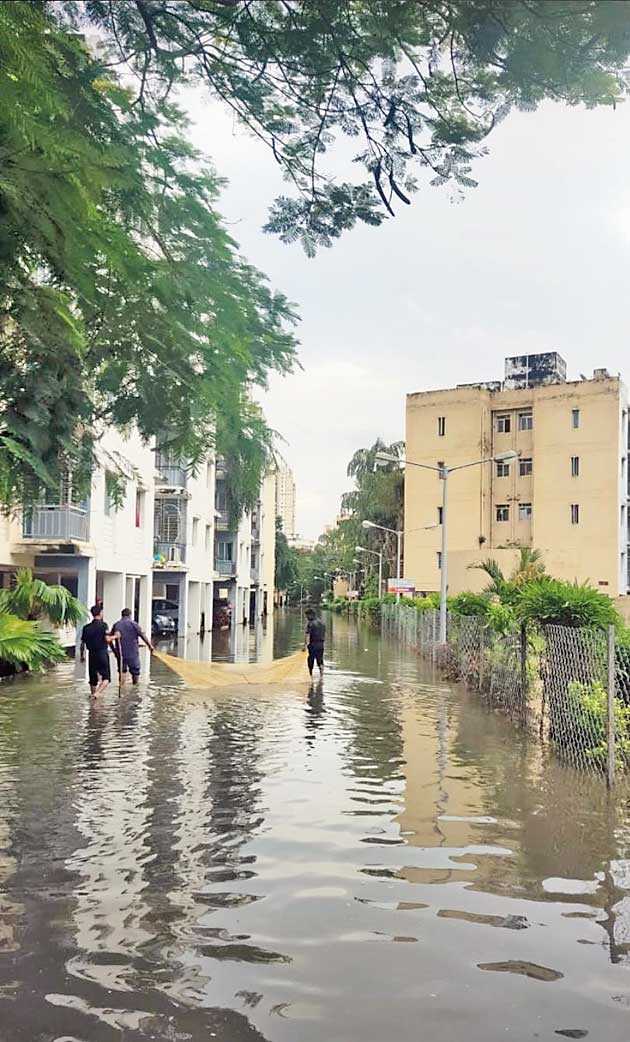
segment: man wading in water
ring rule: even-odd
[[[140,672],[139,639],[143,641],[152,653],[154,647],[140,627],[131,617],[131,611],[128,607],[121,612],[121,619],[112,627],[111,635],[119,641],[118,666],[122,676],[129,671],[134,685],[138,683]]]
[[[102,607],[98,604],[91,608],[92,622],[84,626],[81,635],[81,651],[80,656],[81,662],[85,662],[85,649],[88,649],[88,667],[91,696],[96,697],[108,686],[111,677],[108,645],[116,638],[108,634],[108,628],[102,617]]]
[[[324,654],[325,634],[326,630],[324,622],[320,619],[316,617],[315,613],[311,608],[306,611],[307,623],[305,633],[305,646],[308,650],[308,657],[307,661],[308,665],[309,673],[312,676],[314,664],[317,663],[321,677],[323,676],[324,668]]]

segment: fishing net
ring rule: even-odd
[[[249,686],[265,686],[309,679],[307,669],[305,652],[299,651],[291,655],[268,663],[221,663],[193,662],[160,652],[155,652],[154,657],[179,676],[187,687],[201,689]]]

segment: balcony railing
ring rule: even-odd
[[[89,513],[87,509],[68,504],[64,505],[43,505],[30,508],[23,516],[23,538],[51,540],[70,540],[87,541],[89,537]]]
[[[219,560],[215,560],[215,570],[220,576],[230,577],[236,575],[236,563],[233,561]]]
[[[161,567],[166,568],[184,564],[186,560],[186,544],[179,542],[172,542],[155,540],[154,545],[154,567]]]
[[[229,528],[229,511],[222,509],[216,509],[215,514],[215,526],[218,531],[227,531]]]
[[[169,487],[186,487],[187,481],[187,470],[180,464],[173,463],[163,464],[156,462],[156,468],[158,475],[158,479],[157,484]]]

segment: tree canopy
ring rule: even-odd
[[[615,105],[628,92],[624,72],[630,50],[630,4],[625,0],[299,0],[89,0],[85,3],[56,2],[48,5],[58,19],[96,27],[113,63],[134,75],[139,103],[165,95],[182,81],[200,83],[235,113],[240,122],[267,145],[286,178],[288,193],[274,202],[266,227],[289,243],[299,238],[310,254],[321,244],[328,245],[358,220],[375,225],[406,203],[427,174],[432,185],[450,183],[460,190],[475,185],[471,165],[485,152],[487,136],[513,108],[532,109],[547,98],[573,105]],[[353,179],[335,176],[326,159],[344,137],[350,140]]]
[[[270,435],[260,414],[252,406],[246,389],[265,384],[269,370],[289,371],[296,346],[289,328],[295,317],[285,298],[268,290],[263,276],[243,260],[214,209],[220,180],[185,140],[186,120],[167,98],[140,104],[61,18],[79,5],[10,2],[0,5],[0,504],[7,506],[34,499],[43,485],[55,487],[64,471],[73,470],[74,484],[87,483],[94,460],[94,441],[109,426],[136,427],[144,438],[155,436],[194,465],[216,440],[227,441],[231,456],[246,462],[266,457]]]

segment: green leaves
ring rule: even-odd
[[[140,106],[89,53],[65,20],[79,10],[71,4],[0,4],[0,440],[0,507],[32,502],[46,489],[54,492],[67,469],[88,492],[95,442],[109,425],[135,426],[143,437],[168,441],[173,451],[195,464],[215,441],[216,430],[229,431],[235,456],[244,471],[244,502],[269,453],[271,435],[260,413],[254,418],[246,387],[265,386],[269,370],[288,372],[294,361],[293,312],[284,297],[269,290],[262,275],[243,260],[214,209],[220,181],[185,139],[186,124],[180,112],[165,99],[145,98]],[[83,11],[98,14],[98,3]]]
[[[61,626],[78,623],[87,617],[86,608],[62,585],[50,585],[39,579],[34,578],[32,571],[26,567],[17,570],[12,586],[0,590],[0,613],[8,613],[29,621],[44,619],[56,626]]]
[[[128,0],[124,4],[90,0],[74,18],[79,29],[86,15],[112,50],[112,58],[135,72],[137,97],[142,106],[186,80],[200,84],[231,110],[240,123],[267,146],[285,176],[287,191],[273,203],[266,228],[288,243],[299,241],[308,255],[331,244],[358,221],[375,226],[396,213],[422,183],[451,184],[461,190],[475,186],[471,164],[485,153],[485,139],[513,107],[530,110],[548,98],[570,104],[614,105],[628,94],[624,71],[630,51],[630,6],[627,1],[545,0],[309,0],[205,3],[171,0],[159,4]],[[349,155],[357,177],[339,181],[327,156],[340,150]],[[62,17],[77,9],[59,1],[47,7]]]
[[[36,622],[24,620],[0,610],[0,661],[13,667],[39,670],[52,663],[65,659],[65,652],[53,634],[43,631]]]

